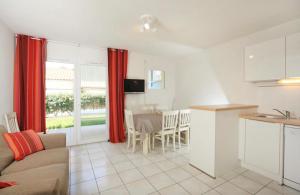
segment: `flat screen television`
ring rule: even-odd
[[[125,79],[124,82],[124,92],[127,93],[144,93],[145,91],[145,80],[141,79]]]

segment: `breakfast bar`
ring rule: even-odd
[[[229,104],[224,105],[209,105],[191,106],[191,124],[190,147],[190,164],[199,169],[208,175],[214,178],[223,174],[233,169],[239,165],[238,156],[238,143],[239,121],[240,114],[252,113],[257,111],[257,105]]]

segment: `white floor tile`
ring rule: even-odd
[[[136,158],[131,160],[132,163],[137,167],[139,167],[151,164],[153,163],[148,159],[144,157],[140,157],[142,158]]]
[[[94,171],[95,177],[98,178],[109,175],[115,174],[116,172],[115,168],[111,165],[104,165],[106,166],[98,167],[97,167],[93,169]]]
[[[109,189],[109,190],[103,191],[102,190],[101,195],[129,195],[129,193],[126,188],[125,186],[120,186],[118,187]]]
[[[188,195],[189,193],[184,190],[180,185],[176,184],[162,189],[158,192],[162,195]]]
[[[118,154],[118,155],[111,156],[109,157],[110,161],[114,164],[121,162],[128,161],[129,160],[126,155],[122,154]]]
[[[282,193],[279,193],[268,188],[264,188],[255,195],[279,195]]]
[[[136,169],[133,169],[129,170],[119,173],[119,175],[124,183],[126,184],[139,180],[144,178],[144,176]]]
[[[221,185],[216,188],[215,189],[215,190],[223,195],[249,195],[251,194],[239,188],[228,182],[226,183]]]
[[[126,185],[128,190],[129,191],[131,195],[146,195],[156,191],[154,187],[145,179],[143,179]]]
[[[259,191],[259,190],[263,188],[263,185],[262,185],[251,180],[243,176],[239,176],[234,178],[233,178],[230,182],[239,187],[250,193],[254,194]]]
[[[191,174],[187,172],[183,169],[179,167],[176,168],[172,169],[171,169],[167,171],[166,170],[166,174],[172,178],[175,182],[179,182],[191,177],[193,176]]]
[[[241,174],[244,176],[250,179],[263,185],[265,185],[271,182],[272,180],[261,175],[252,171],[248,171],[250,170],[247,171]]]
[[[166,161],[161,161],[156,163],[156,164],[161,170],[166,171],[174,168],[178,166],[174,163],[168,160],[164,160]]]
[[[118,187],[123,185],[123,183],[120,178],[117,174],[113,174],[115,175],[110,175],[102,177],[98,179],[97,180],[98,187],[101,192],[104,191],[105,191],[112,188]]]
[[[88,170],[92,170],[92,166],[90,162],[88,161],[86,162],[74,163],[70,163],[70,169],[71,173],[79,171]]]
[[[221,177],[226,180],[230,180],[238,176],[240,174],[233,170],[231,171],[229,171],[222,175]]]
[[[139,171],[146,177],[148,177],[162,172],[158,167],[158,166],[154,164],[150,164],[150,165],[143,166],[138,168]]]
[[[202,195],[221,195],[221,194],[214,190],[211,190],[207,192]]]
[[[72,184],[74,184],[83,182],[93,180],[95,179],[94,174],[92,170],[86,170],[84,171],[80,171],[71,173],[71,179],[70,177],[71,183]]]
[[[126,161],[122,162],[114,164],[115,170],[116,168],[117,172],[122,172],[128,170],[133,169],[135,168],[133,164],[129,161]]]
[[[99,158],[91,160],[93,168],[94,167],[95,169],[95,167],[99,167],[107,165],[111,165],[111,161],[110,163],[109,159],[105,158]]]
[[[95,180],[90,181],[77,184],[71,185],[70,188],[70,195],[93,195],[98,193],[98,188]]]
[[[205,174],[199,174],[201,175],[197,175],[196,178],[203,182],[212,188],[214,188],[226,182],[227,181],[220,177],[215,179],[214,179],[209,176]]]
[[[183,166],[188,164],[189,163],[187,159],[185,157],[181,156],[178,156],[169,160],[179,166]]]
[[[159,173],[161,174],[152,175],[154,176],[147,177],[147,180],[158,190],[159,190],[163,188],[171,185],[175,183],[175,181],[171,179],[168,175],[164,173]]]
[[[182,168],[194,176],[196,176],[204,173],[201,172],[201,171],[188,164],[189,165],[185,165],[180,168]]]
[[[270,185],[269,183],[267,187],[275,191],[285,195],[300,195],[300,191],[298,191],[289,187],[284,185],[280,185],[280,184],[274,181],[270,183]]]
[[[190,193],[190,194],[195,195],[201,194],[210,190],[210,187],[207,185],[203,183],[197,179],[193,177],[191,178],[190,178],[186,180],[182,181],[179,183],[184,189]]]

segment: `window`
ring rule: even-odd
[[[164,76],[164,71],[158,70],[149,70],[148,75],[148,89],[163,89],[165,86],[164,80],[165,74]]]

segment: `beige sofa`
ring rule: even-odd
[[[5,188],[0,190],[0,195],[54,195],[63,195],[68,194],[69,176],[69,151],[66,145],[66,139],[65,134],[44,134],[40,136],[45,147],[45,150],[33,154],[20,161],[14,161],[13,155],[10,149],[8,148],[2,135],[6,131],[4,127],[0,125],[0,181],[15,181],[17,185]]]

